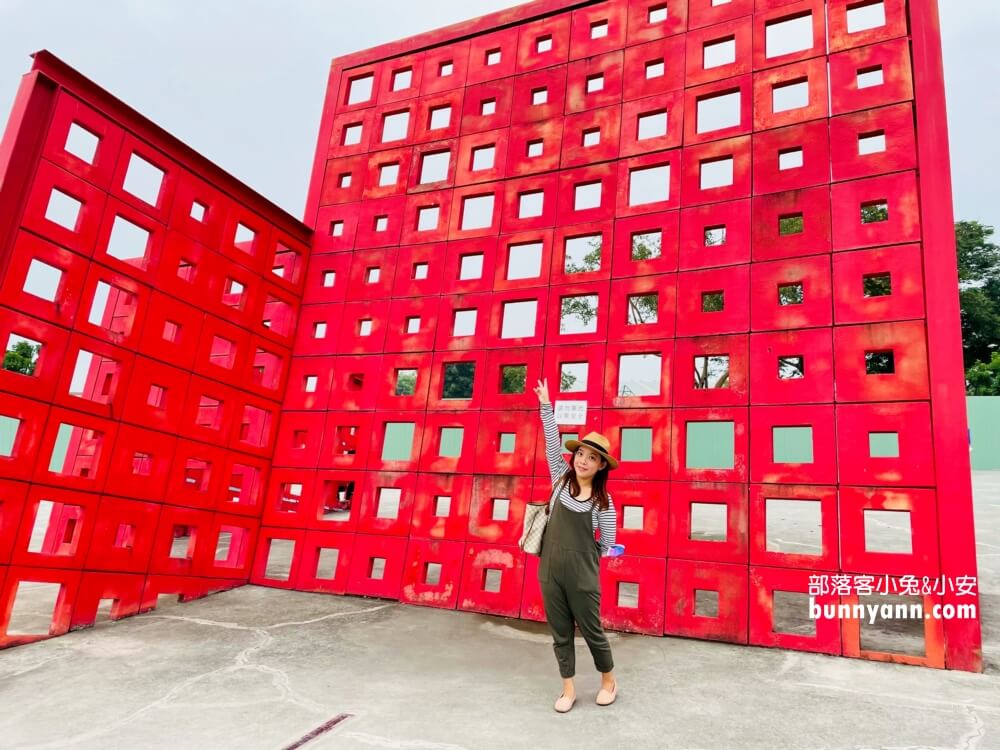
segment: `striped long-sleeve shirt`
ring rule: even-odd
[[[566,460],[563,456],[561,439],[552,404],[540,404],[540,411],[546,444],[546,454],[551,480],[553,484],[562,476],[568,467]],[[611,546],[615,544],[617,513],[609,493],[609,508],[601,512],[595,507],[592,512],[592,526],[594,530],[600,529],[600,539],[601,555],[606,556]],[[575,512],[585,512],[592,504],[591,499],[579,501],[571,496],[568,483],[561,491],[560,500],[565,508]]]

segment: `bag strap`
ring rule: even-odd
[[[557,497],[561,492],[562,489],[568,481],[568,478],[564,478],[561,485],[556,490],[556,486],[557,485],[553,484],[553,491],[550,495],[549,501],[545,507],[545,514],[549,516],[551,507],[553,495]]]

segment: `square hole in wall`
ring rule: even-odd
[[[778,222],[778,227],[779,235],[784,236],[804,233],[804,218],[802,213],[780,216]]]
[[[315,573],[315,578],[319,580],[334,580],[339,561],[339,550],[335,548],[320,548]]]
[[[702,161],[700,165],[700,188],[704,190],[732,185],[734,177],[734,158],[730,156],[725,158]]]
[[[475,330],[477,318],[477,309],[468,309],[466,310],[456,310],[454,314],[453,332],[452,336],[471,336],[475,334]]]
[[[415,395],[417,379],[417,369],[398,369],[395,371],[396,377],[396,381],[394,395],[399,396],[410,396]]]
[[[846,11],[847,27],[847,33],[852,34],[886,25],[885,7],[883,0],[856,3],[848,6]]]
[[[418,208],[417,214],[417,231],[433,231],[438,227],[440,211],[439,206],[425,206]]]
[[[460,256],[460,263],[459,280],[469,280],[482,278],[484,257],[483,254],[469,254]]]
[[[93,164],[100,138],[89,130],[74,121],[70,126],[64,146],[64,150],[88,164]]]
[[[609,25],[607,20],[601,20],[603,21],[592,22],[590,28],[590,39],[597,39],[607,37],[609,29]]]
[[[737,90],[704,97],[697,100],[697,111],[696,116],[697,130],[699,134],[731,127],[739,126],[741,122],[741,92]]]
[[[291,564],[295,549],[295,541],[285,539],[272,539],[269,541],[264,574],[265,578],[281,581],[289,580]]]
[[[652,112],[639,115],[637,121],[637,140],[643,140],[651,138],[666,136],[668,129],[668,116],[666,110],[659,110],[661,111]]]
[[[415,423],[387,422],[385,426],[384,439],[381,457],[382,461],[406,461],[411,459],[415,426]]]
[[[313,325],[313,338],[317,340],[325,339],[327,333],[328,327],[328,323],[320,321],[322,322],[315,322]]]
[[[372,284],[378,282],[380,278],[380,267],[372,267],[367,269],[366,276],[366,283]]]
[[[491,520],[501,522],[509,520],[509,511],[510,501],[506,498],[493,498],[491,513]]]
[[[338,178],[338,188],[345,189],[350,187],[352,180],[352,176],[350,172],[340,174]]]
[[[652,460],[653,454],[652,427],[621,427],[621,459],[625,461],[642,461],[647,462]]]
[[[803,304],[804,300],[804,287],[802,281],[793,283],[779,284],[777,288],[779,306],[786,306]]]
[[[813,45],[812,13],[806,14],[767,23],[765,27],[765,58],[771,58],[794,53],[810,49]]]
[[[440,563],[428,562],[425,564],[424,577],[424,585],[436,586],[440,585],[442,566]]]
[[[461,230],[471,230],[488,228],[493,224],[494,194],[471,196],[463,198],[461,224]]]
[[[686,427],[686,446],[685,467],[691,469],[730,469],[734,468],[735,442],[735,424],[731,421],[711,421],[709,422],[687,422]]]
[[[13,450],[19,428],[21,424],[21,420],[0,414],[0,456],[9,457],[13,456]]]
[[[666,4],[658,4],[660,5],[649,6],[647,13],[647,22],[650,24],[664,23],[668,17],[668,8]]]
[[[598,181],[589,183],[574,185],[574,210],[585,210],[601,207],[602,182]]]
[[[630,240],[631,244],[630,253],[631,260],[648,260],[661,257],[662,253],[662,232],[658,231],[653,231],[649,232],[640,232],[632,234]]]
[[[629,170],[629,205],[633,206],[669,200],[670,190],[670,164]]]
[[[376,513],[376,518],[395,519],[399,518],[399,509],[401,497],[401,488],[380,487],[379,490]]]
[[[499,593],[501,589],[502,570],[497,569],[487,568],[483,570],[482,591],[486,593]]]
[[[192,202],[190,213],[189,211],[190,218],[198,222],[204,222],[206,217],[207,207],[196,200]]]
[[[347,104],[350,105],[367,101],[371,98],[373,86],[374,78],[373,74],[366,75],[351,79],[349,83]]]
[[[725,298],[724,291],[712,291],[701,293],[701,311],[706,313],[719,312],[723,311],[725,306]]]
[[[772,86],[772,112],[779,113],[805,107],[809,105],[809,88],[807,79],[794,81]]]
[[[867,224],[885,222],[889,220],[889,206],[885,200],[877,201],[863,203],[860,208],[861,218],[861,224]]]
[[[624,506],[622,511],[623,515],[622,529],[629,530],[636,530],[641,531],[644,526],[644,506]]]
[[[427,278],[428,274],[428,263],[417,263],[413,265],[412,276],[412,280],[422,280]]]
[[[903,554],[909,555],[913,553],[912,544],[911,512],[907,510],[886,510],[865,508],[863,512],[864,530],[864,548],[866,552],[877,552]]]
[[[541,268],[543,244],[539,242],[512,244],[508,249],[508,261],[506,273],[506,280],[513,280],[540,277]]]
[[[693,357],[693,388],[698,389],[712,389],[729,388],[730,358],[728,354],[717,354],[715,355],[702,355]]]
[[[516,433],[500,433],[499,438],[499,445],[498,452],[502,454],[511,454],[515,452],[516,440]]]
[[[385,115],[383,119],[381,142],[386,143],[405,139],[407,134],[409,119],[409,111],[404,111]]]
[[[858,139],[858,152],[861,156],[885,152],[887,144],[886,137],[884,131],[878,131],[870,133],[859,134]]]
[[[369,559],[368,574],[368,578],[371,580],[383,580],[385,575],[386,561],[384,558],[374,557]]]
[[[496,110],[496,99],[486,99],[481,102],[480,109],[480,114],[483,116],[487,116],[495,114]]]
[[[779,151],[778,157],[779,171],[783,171],[802,167],[804,162],[803,159],[803,149],[800,147]]]
[[[601,270],[602,234],[568,237],[565,242],[564,253],[564,271],[569,274],[589,272]]]
[[[705,227],[703,231],[703,243],[705,247],[710,247],[725,244],[727,235],[727,228],[724,226]]]
[[[601,138],[601,132],[599,128],[594,128],[583,131],[582,136],[582,147],[589,148],[599,145]]]
[[[18,581],[15,586],[10,614],[5,628],[7,636],[30,635],[49,635],[62,589],[59,583],[46,583],[31,581]]]
[[[495,157],[496,149],[494,145],[476,147],[472,151],[471,171],[478,171],[487,170],[493,168],[495,164]]]
[[[395,185],[397,183],[399,172],[399,163],[388,163],[380,165],[379,170],[379,187]]]
[[[503,304],[502,311],[501,338],[512,338],[529,337],[535,335],[537,308],[537,300],[527,300],[529,301],[508,302]]]
[[[587,93],[594,93],[603,90],[604,86],[604,74],[596,74],[587,77],[585,89]]]
[[[715,590],[710,590],[696,589],[693,612],[694,616],[699,617],[718,618],[719,614],[719,592]]]
[[[706,70],[725,65],[734,63],[736,60],[736,44],[735,37],[731,36],[726,38],[707,42],[703,45],[703,68]]]
[[[533,140],[526,143],[526,156],[530,158],[540,157],[543,153],[543,140]]]
[[[435,497],[434,513],[434,517],[445,518],[450,515],[451,501],[451,497],[439,495]]]
[[[428,130],[434,130],[446,128],[450,124],[451,114],[451,106],[442,106],[433,108],[429,111],[429,117]]]
[[[816,637],[816,620],[810,614],[810,604],[813,598],[806,592],[794,592],[774,589],[772,599],[772,631],[778,633],[785,633],[810,637]]]
[[[535,46],[536,50],[536,53],[542,53],[551,51],[553,47],[553,43],[551,35],[537,37]]]
[[[447,77],[452,75],[454,71],[454,65],[452,61],[444,61],[439,64],[438,73],[439,77]]]
[[[505,365],[500,368],[500,386],[499,391],[503,394],[522,394],[526,392],[527,372],[527,365]]]
[[[619,356],[618,365],[618,383],[617,394],[622,397],[653,396],[660,395],[662,378],[662,355],[658,353],[644,353],[640,354],[624,354]]]
[[[778,379],[783,380],[804,378],[804,356],[800,355],[782,355],[777,358]]]
[[[107,254],[124,262],[144,268],[146,264],[146,256],[150,235],[149,231],[125,219],[121,216],[115,216],[107,247]]]
[[[658,293],[654,292],[628,296],[626,310],[626,325],[633,325],[654,324],[658,322]]]
[[[866,375],[890,375],[895,373],[894,362],[894,352],[891,350],[881,350],[877,351],[865,351],[865,369]]]
[[[391,88],[393,92],[404,90],[411,87],[412,83],[412,70],[408,68],[405,69],[394,71],[392,75]]]
[[[343,235],[344,227],[344,221],[338,220],[330,223],[329,231],[329,235],[333,237],[338,237]]]
[[[123,185],[125,191],[152,206],[156,206],[159,198],[165,172],[141,157],[136,153],[131,153]]]
[[[408,317],[406,320],[406,334],[412,334],[420,332],[420,326],[421,318],[416,316],[412,317]]]
[[[645,65],[645,76],[646,80],[661,77],[665,74],[665,65],[664,60],[658,58],[657,60],[647,61]]]
[[[35,340],[11,333],[8,338],[2,362],[2,369],[8,371],[30,376],[34,376],[43,345]]]
[[[422,184],[443,181],[447,179],[450,162],[450,151],[443,151],[439,152],[427,153],[423,155],[421,163],[420,183]]]
[[[363,125],[355,123],[344,126],[341,144],[345,146],[357,145],[361,143],[363,131]]]
[[[23,291],[40,298],[51,302],[55,302],[63,274],[62,270],[38,259],[34,258],[30,261],[23,288]]]
[[[52,188],[44,216],[47,220],[73,232],[77,231],[77,225],[83,204],[79,200],[56,188]]]
[[[519,194],[518,214],[518,218],[531,218],[541,216],[543,212],[544,196],[544,191],[533,191]]]
[[[484,60],[487,66],[492,66],[497,65],[501,62],[502,56],[500,48],[497,48],[486,51]]]
[[[597,313],[598,295],[578,295],[576,296],[562,297],[560,307],[560,334],[585,333],[595,332],[597,328]]]
[[[616,604],[618,608],[633,609],[638,609],[639,605],[639,584],[634,582],[618,581],[617,601]]]
[[[689,539],[693,541],[714,541],[725,542],[728,534],[728,506],[724,503],[692,502],[690,506],[690,520]]]
[[[388,217],[389,216],[384,215],[380,216],[375,216],[374,221],[373,227],[375,232],[387,232],[389,224]]]
[[[869,432],[868,436],[869,448],[869,457],[874,458],[899,458],[899,437],[897,432]]]
[[[531,93],[531,101],[532,105],[545,105],[548,101],[548,89],[543,87],[534,89]]]
[[[560,364],[560,378],[559,391],[563,393],[568,393],[585,392],[588,386],[589,362],[565,362]]]
[[[822,509],[820,500],[769,498],[765,498],[765,543],[767,551],[785,553],[820,555],[822,551]]]
[[[863,296],[866,298],[888,296],[892,294],[891,274],[887,273],[863,275]]]
[[[813,463],[813,432],[811,426],[774,426],[772,430],[772,456],[774,463],[783,464],[808,464]]]
[[[474,362],[452,362],[444,364],[444,374],[442,388],[442,399],[469,399],[473,397],[476,367]]]
[[[465,427],[441,427],[441,448],[438,455],[444,458],[457,458],[462,455],[462,440],[465,435]]]
[[[883,67],[880,65],[858,70],[856,85],[859,90],[883,85],[884,81],[884,74]]]

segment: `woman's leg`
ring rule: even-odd
[[[613,673],[614,663],[610,644],[603,629],[600,618],[600,594],[596,592],[572,592],[570,596],[571,611],[587,643],[593,658],[595,666],[602,675],[602,687],[610,690],[615,681]]]
[[[575,648],[574,641],[575,625],[566,591],[558,582],[551,580],[541,583],[546,617],[553,639],[553,647],[564,684],[564,695],[571,698],[575,695],[573,680],[575,673]]]

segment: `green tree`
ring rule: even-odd
[[[22,340],[15,343],[13,347],[5,353],[2,366],[6,370],[30,376],[34,374],[37,361],[37,356],[41,347]]]
[[[995,228],[973,221],[958,221],[955,227],[960,289],[961,320],[963,339],[964,364],[967,372],[978,362],[988,367],[992,362],[992,356],[1000,347],[1000,248],[992,240]]]
[[[984,396],[995,396],[1000,395],[1000,352],[993,352],[989,363],[977,362],[966,371],[967,391],[969,395]]]

